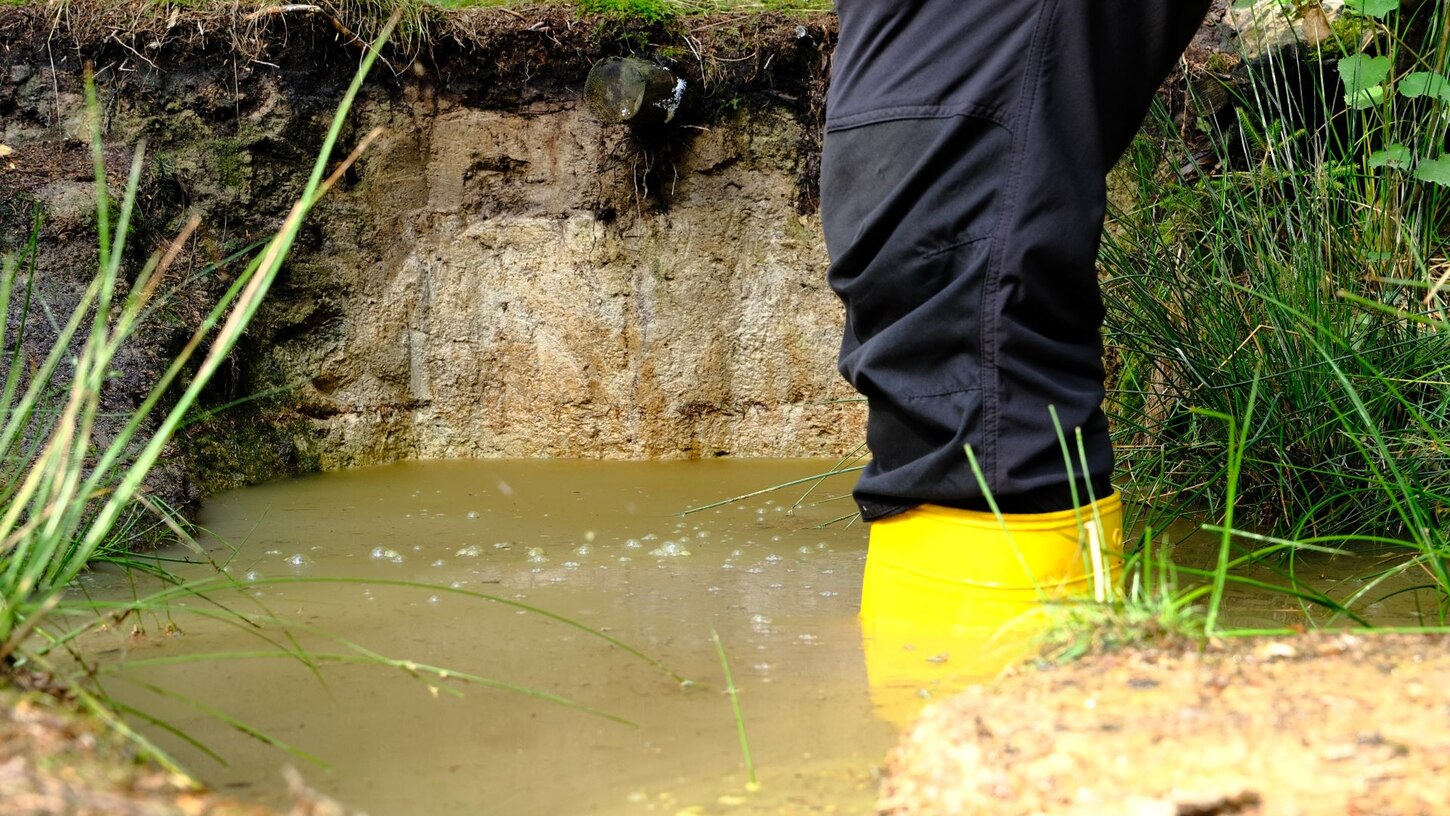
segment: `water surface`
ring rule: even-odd
[[[680,510],[824,471],[827,461],[714,461],[661,463],[502,461],[412,463],[307,477],[231,492],[208,502],[202,517],[207,553],[240,582],[240,589],[188,602],[188,609],[142,619],[144,632],[108,631],[86,645],[98,661],[128,666],[107,685],[119,698],[206,744],[226,765],[160,727],[146,731],[210,784],[244,798],[284,804],[281,765],[297,765],[311,785],[370,814],[870,813],[880,764],[902,726],[931,693],[930,682],[913,676],[885,690],[869,688],[856,612],[867,535],[863,525],[816,527],[852,509],[846,500],[820,501],[849,491],[850,476],[823,485],[791,511],[804,486],[682,517]],[[439,677],[409,665],[313,665],[276,655],[296,644],[314,653],[367,654],[448,669],[566,699],[624,722],[508,690]],[[1308,622],[1301,605],[1278,594],[1233,592],[1224,617],[1233,626],[1278,626]],[[975,654],[917,654],[908,642],[896,657],[959,686],[1001,668],[988,647]],[[711,630],[728,653],[761,786],[749,792],[734,718]],[[1299,563],[1297,574],[1348,595],[1365,559],[1314,557]],[[606,641],[543,614],[459,593],[482,593],[563,616],[631,644],[688,683]],[[1367,610],[1383,623],[1411,622],[1416,595],[1406,592]],[[1179,562],[1211,563],[1218,544],[1203,535],[1179,547]],[[129,580],[98,573],[86,577],[88,592],[131,592]],[[321,768],[242,732],[240,723],[328,764]],[[354,583],[270,583],[279,578],[354,579]],[[184,660],[203,653],[230,653],[231,659]],[[1253,575],[1280,582],[1269,564]],[[429,587],[388,586],[388,581],[423,582]],[[246,624],[221,607],[252,616]]]
[[[869,812],[875,774],[896,732],[872,712],[855,616],[865,545],[864,527],[812,527],[851,508],[838,501],[786,512],[801,490],[682,517],[679,510],[823,470],[822,461],[633,463],[516,461],[413,463],[315,476],[236,491],[209,501],[202,518],[209,554],[242,581],[257,581],[240,596],[217,599],[233,609],[274,614],[309,650],[347,652],[323,630],[390,658],[404,658],[554,694],[633,722],[626,725],[520,694],[409,675],[405,670],[375,666],[323,666],[317,673],[290,659],[216,660],[131,669],[110,687],[122,698],[205,742],[230,763],[223,768],[183,742],[161,732],[157,738],[212,785],[263,801],[282,801],[279,766],[291,762],[319,789],[371,814],[460,813],[550,814],[661,812]],[[278,623],[256,630],[176,612],[169,621],[148,620],[146,638],[116,633],[106,650],[124,650],[130,660],[204,652],[271,649],[256,633],[284,643]],[[694,682],[683,686],[657,668],[575,628],[509,606],[435,590],[360,584],[266,585],[265,579],[285,576],[404,580],[503,596],[606,630]],[[319,770],[137,683],[178,691],[330,764]],[[717,631],[732,666],[761,789],[748,793],[736,728],[711,631]],[[822,488],[821,497],[850,487],[844,482]]]

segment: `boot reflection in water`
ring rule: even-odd
[[[882,718],[903,729],[926,703],[998,675],[1005,667],[1032,656],[1054,606],[1074,600],[1109,601],[1116,591],[1122,566],[1121,506],[1116,494],[1085,507],[1052,513],[1003,515],[925,505],[872,524],[860,612],[864,652],[874,708]]]

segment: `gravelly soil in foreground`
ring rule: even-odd
[[[1173,648],[1112,653],[1045,670],[1026,667],[928,709],[891,755],[878,809],[883,814],[1075,814],[1098,816],[1210,816],[1218,814],[1444,814],[1450,806],[1450,641],[1431,636],[1338,634],[1212,644],[1204,649]]]

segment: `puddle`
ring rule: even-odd
[[[118,697],[199,740],[229,763],[222,767],[195,747],[156,727],[146,732],[217,789],[258,802],[285,803],[280,766],[297,765],[312,786],[374,816],[423,813],[583,814],[871,813],[879,766],[908,717],[872,698],[856,614],[867,533],[863,526],[811,528],[850,509],[839,500],[786,512],[798,489],[681,518],[679,510],[819,472],[825,461],[718,461],[665,463],[509,461],[411,463],[302,478],[228,493],[207,503],[201,522],[214,534],[202,542],[247,588],[210,601],[289,622],[290,636],[314,653],[358,653],[352,647],[554,695],[631,723],[621,723],[550,701],[394,666],[326,664],[314,671],[296,660],[278,657],[185,661],[187,654],[277,651],[289,644],[276,623],[252,630],[200,600],[168,616],[146,618],[146,637],[104,632],[86,647],[112,664],[124,657],[127,668],[107,686]],[[1282,597],[1236,594],[1230,604],[1235,625],[1303,621],[1303,612]],[[761,789],[748,792],[739,741],[711,629],[718,632],[733,671]],[[524,609],[447,590],[488,594],[578,621],[630,644],[694,683],[682,685],[660,669],[589,633]],[[270,747],[176,697],[177,692],[328,764],[323,769]],[[93,594],[127,592],[128,583],[114,575],[91,574],[84,579]],[[375,583],[267,583],[275,578],[354,578]],[[849,490],[846,476],[818,491],[822,498]],[[427,582],[436,588],[389,586],[379,581]],[[1336,568],[1349,573],[1362,564],[1345,558]],[[918,688],[897,688],[914,707]],[[1382,610],[1384,623],[1406,611]]]
[[[130,669],[108,687],[122,699],[168,721],[227,759],[226,768],[164,732],[155,737],[211,785],[245,798],[281,803],[280,765],[291,762],[322,791],[371,814],[486,812],[519,814],[678,812],[868,813],[875,794],[874,775],[896,732],[872,713],[856,619],[865,528],[810,528],[845,511],[840,501],[788,514],[780,503],[733,505],[680,518],[677,510],[821,471],[823,462],[596,463],[527,461],[415,463],[329,474],[231,492],[208,502],[201,521],[217,537],[203,542],[241,580],[315,576],[417,581],[502,596],[603,629],[699,684],[684,688],[660,670],[585,632],[506,605],[433,590],[361,584],[261,584],[222,603],[285,618],[303,644],[315,652],[347,651],[311,628],[338,634],[376,652],[555,694],[637,724],[629,726],[507,691],[415,679],[399,668],[325,665],[319,674],[287,658],[205,661]],[[149,619],[147,639],[113,635],[97,648],[124,650],[130,662],[174,655],[273,648],[230,624],[176,613],[180,636],[164,636],[168,621]],[[178,690],[332,766],[312,768],[138,683]],[[717,631],[731,663],[761,790],[748,794],[736,727],[710,630]],[[91,576],[92,591],[114,577]]]

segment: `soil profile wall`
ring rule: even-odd
[[[814,161],[832,20],[742,16],[696,30],[645,31],[668,42],[647,48],[688,78],[692,100],[670,131],[646,136],[593,121],[579,95],[592,59],[640,46],[636,36],[607,21],[542,9],[525,12],[476,11],[429,18],[432,29],[390,50],[364,89],[342,141],[349,147],[375,126],[385,132],[318,210],[234,363],[207,395],[211,407],[231,406],[186,428],[179,441],[206,490],[289,472],[423,457],[645,457],[837,455],[862,437],[863,412],[834,370],[842,308],[824,283],[826,261],[813,204]],[[134,383],[110,395],[119,409],[132,402],[237,269],[229,257],[275,228],[300,185],[358,57],[329,14],[146,16],[34,6],[0,12],[0,140],[13,151],[0,178],[0,218],[6,252],[20,245],[37,208],[44,214],[37,281],[54,310],[63,310],[93,266],[95,246],[81,66],[95,66],[114,198],[136,145],[146,144],[135,261],[163,245],[191,212],[204,223],[168,280],[170,299],[130,358]],[[31,354],[45,341],[45,323],[32,315]]]

